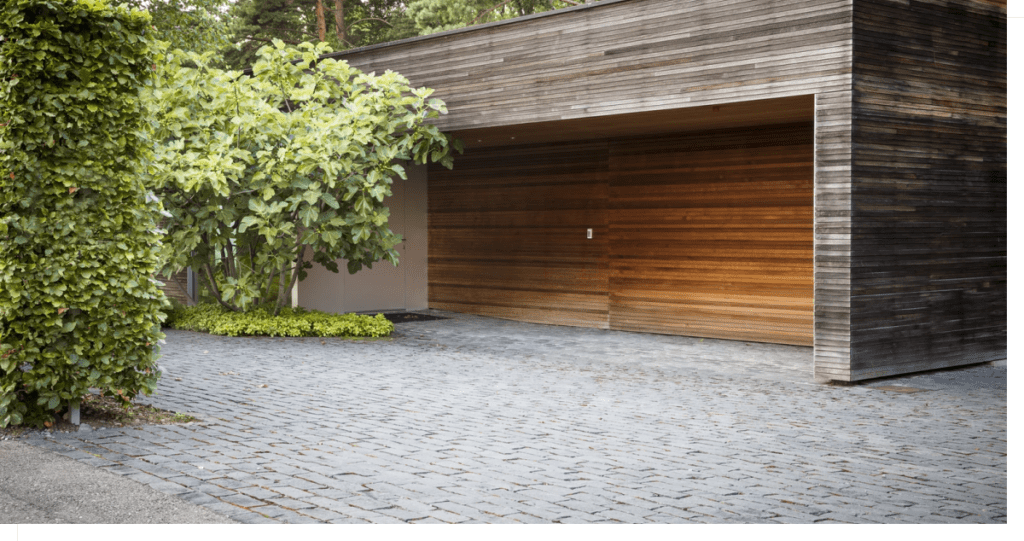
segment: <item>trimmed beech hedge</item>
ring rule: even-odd
[[[150,83],[155,45],[150,39],[151,19],[147,13],[109,5],[103,0],[0,0],[0,425],[45,425],[57,411],[77,404],[93,387],[126,401],[138,394],[154,392],[159,377],[155,364],[165,298],[153,276],[160,265],[161,234],[156,230],[161,204],[142,182],[153,145],[147,131],[148,118],[139,91]]]
[[[374,316],[351,314],[332,314],[299,308],[283,308],[278,316],[272,316],[272,308],[257,308],[247,312],[233,312],[217,304],[201,304],[189,307],[177,307],[171,311],[165,325],[175,329],[197,331],[226,336],[279,336],[302,337],[387,337],[394,331],[394,325],[381,314]]]

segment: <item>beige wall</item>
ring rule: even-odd
[[[372,269],[364,269],[352,276],[346,271],[346,260],[338,260],[339,272],[335,274],[316,264],[309,270],[308,277],[297,286],[297,304],[302,307],[336,313],[384,310],[418,310],[427,308],[427,175],[425,166],[407,166],[408,180],[396,179],[392,187],[392,196],[385,199],[385,204],[390,210],[389,227],[404,239],[397,247],[400,258],[398,267],[386,262],[375,263]]]

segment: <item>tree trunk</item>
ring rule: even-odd
[[[286,301],[290,304],[292,291],[298,279],[299,274],[302,269],[304,250],[304,245],[300,245],[298,256],[295,261],[295,265],[290,276],[288,276],[288,267],[287,263],[282,269],[282,278],[281,287],[277,304],[273,315],[276,317],[284,306]],[[287,280],[287,286],[285,286],[285,280]]]
[[[205,277],[208,283],[208,285],[213,295],[221,305],[235,312],[241,312],[242,310],[235,306],[227,303],[222,299],[221,294],[217,286],[209,263],[205,263],[202,268],[206,273]]]
[[[324,16],[324,0],[316,0],[316,34],[320,37],[320,41],[327,41],[327,20]]]
[[[285,300],[286,288],[285,284],[289,277],[289,265],[287,262],[282,265],[278,278],[278,292],[273,315],[277,316],[284,305]]]
[[[336,24],[336,35],[342,48],[348,45],[347,40],[347,31],[344,18],[344,0],[335,0],[334,16]]]

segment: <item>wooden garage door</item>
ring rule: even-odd
[[[539,323],[608,328],[608,282],[606,209],[607,201],[607,142],[566,143],[470,150],[458,157],[453,171],[432,165],[428,175],[428,299],[432,308]],[[585,229],[593,228],[596,239],[586,240]]]
[[[810,345],[813,337],[813,175],[812,124],[738,129],[670,136],[471,149],[457,159],[454,171],[431,166],[428,183],[429,305],[434,308],[533,322],[708,337]],[[594,239],[586,239],[587,228],[593,229]]]
[[[624,142],[609,147],[609,322],[612,329],[805,345],[813,345],[813,126],[803,124],[779,127],[720,131]]]

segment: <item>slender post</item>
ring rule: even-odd
[[[81,424],[80,417],[80,407],[81,399],[74,401],[70,404],[70,421],[73,425],[78,426]]]

